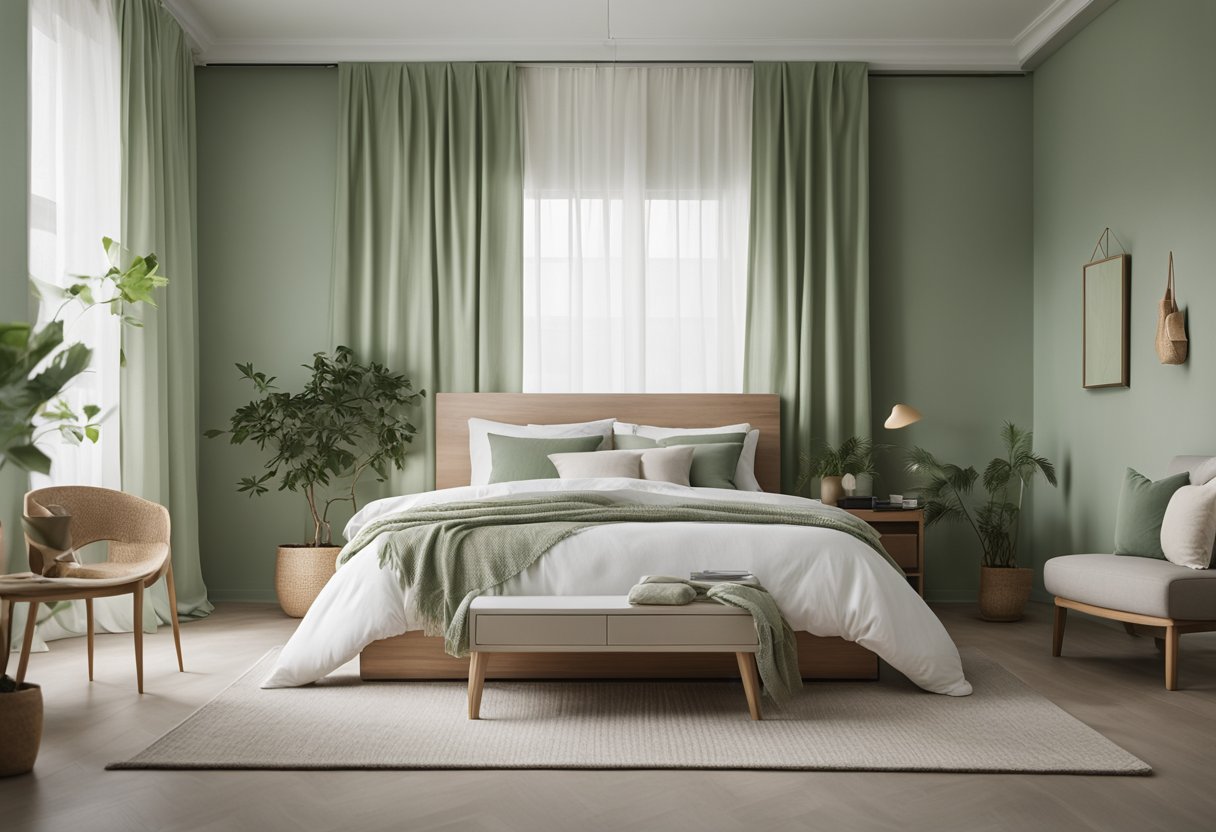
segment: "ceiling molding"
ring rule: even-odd
[[[1055,0],[1013,40],[1013,46],[1019,63],[1024,69],[1031,70],[1040,65],[1062,45],[1091,21],[1112,5],[1117,0]]]
[[[179,23],[191,44],[197,63],[205,63],[205,56],[215,42],[214,35],[192,6],[191,0],[161,0],[164,7]]]
[[[875,72],[1018,73],[1032,69],[1116,0],[1056,0],[1013,39],[857,39],[693,38],[473,39],[447,40],[423,39],[224,39],[217,37],[195,9],[199,0],[162,0],[166,8],[176,17],[193,44],[198,64],[309,64],[345,62],[506,60],[513,61],[738,61],[773,60],[866,61]]]

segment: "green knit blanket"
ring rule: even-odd
[[[521,573],[559,542],[589,527],[610,523],[681,522],[811,526],[844,532],[867,544],[899,569],[882,546],[873,527],[846,513],[818,507],[795,507],[721,501],[623,502],[599,492],[564,492],[560,494],[453,503],[409,509],[368,523],[343,549],[337,561],[343,563],[382,534],[387,534],[380,551],[380,565],[392,567],[402,586],[411,590],[411,602],[428,635],[444,635],[446,652],[457,657],[468,653],[467,612],[472,599]]]

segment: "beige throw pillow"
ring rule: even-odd
[[[660,481],[686,486],[690,486],[690,473],[693,458],[697,445],[682,445],[670,447],[650,449],[641,451],[641,475],[645,480]]]
[[[1201,486],[1183,486],[1174,493],[1168,504],[1161,527],[1161,546],[1166,558],[1172,563],[1198,570],[1209,568],[1212,561],[1213,547],[1216,542],[1216,482]]]
[[[547,456],[557,470],[560,479],[600,478],[626,477],[631,478],[641,478],[642,451],[632,450],[613,450],[585,452],[557,453]]]

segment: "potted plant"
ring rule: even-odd
[[[38,685],[27,683],[19,685],[9,676],[0,676],[0,778],[27,773],[33,769],[39,750],[42,732],[43,710],[41,690]],[[3,645],[3,649],[7,650],[9,645]]]
[[[104,237],[102,243],[111,266],[103,276],[79,276],[67,289],[35,281],[32,288],[41,298],[60,302],[53,320],[38,327],[27,322],[0,323],[0,470],[10,464],[27,472],[50,474],[52,460],[38,446],[43,439],[55,433],[71,444],[99,441],[101,408],[94,404],[84,404],[79,415],[62,395],[71,382],[91,365],[93,351],[83,343],[64,344],[64,324],[60,317],[70,306],[107,307],[127,325],[139,327],[139,321],[125,314],[128,306],[146,303],[154,306],[153,291],[168,284],[166,277],[157,274],[159,264],[155,254],[132,257],[116,242]],[[40,745],[43,715],[42,691],[36,684],[17,684],[5,675],[0,679],[0,777],[25,773],[33,769]],[[0,563],[4,563],[3,528],[0,527]],[[0,649],[9,650],[9,644],[0,644]]]
[[[417,429],[404,415],[426,391],[415,391],[409,379],[376,363],[360,364],[351,349],[340,345],[334,353],[315,352],[312,364],[303,365],[313,374],[300,393],[286,393],[275,388],[275,379],[255,370],[250,363],[236,365],[242,377],[252,383],[259,397],[236,410],[227,430],[208,430],[205,435],[210,438],[227,434],[232,444],[255,443],[259,449],[272,451],[262,474],[243,477],[236,489],[253,497],[269,492],[268,482],[278,478],[278,489],[302,493],[309,508],[313,531],[308,543],[280,545],[276,561],[276,592],[283,611],[291,617],[302,617],[332,574],[340,547],[333,545],[329,511],[334,504],[347,503],[357,511],[357,485],[369,469],[383,482],[391,468],[401,468]]]
[[[851,436],[836,447],[826,444],[817,456],[803,455],[803,470],[794,490],[800,493],[812,478],[820,478],[820,500],[826,504],[835,506],[844,493],[842,480],[846,475],[859,476],[871,476],[875,474],[875,453],[878,447],[871,439]]]
[[[1053,486],[1058,485],[1053,463],[1033,451],[1033,433],[1007,422],[1001,432],[1006,456],[993,458],[984,471],[981,482],[988,498],[970,509],[967,500],[980,476],[974,468],[939,462],[930,452],[918,447],[909,451],[908,471],[928,479],[921,492],[925,500],[925,518],[927,526],[942,521],[966,522],[977,536],[982,553],[979,605],[981,618],[992,621],[1015,621],[1020,619],[1029,596],[1033,578],[1033,569],[1018,567],[1016,562],[1020,514],[1027,487],[1039,473]]]

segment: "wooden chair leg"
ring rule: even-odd
[[[141,580],[135,587],[133,594],[133,628],[137,681],[138,693],[144,694],[143,675],[143,621],[144,587]]]
[[[470,660],[468,680],[468,716],[470,720],[476,720],[480,718],[480,708],[488,659],[488,654],[480,651],[470,652]]]
[[[35,630],[39,601],[30,601],[29,609],[18,667],[16,681],[19,686],[25,680],[32,643]]]
[[[750,715],[752,720],[762,720],[760,702],[761,686],[754,652],[737,652],[736,656],[742,680]]]
[[[1179,641],[1179,633],[1176,626],[1167,626],[1165,636],[1165,690],[1173,691],[1177,689]]]
[[[87,651],[88,677],[90,682],[94,680],[94,611],[92,598],[85,598],[87,629]]]
[[[12,646],[12,632],[14,603],[7,599],[0,599],[0,646],[2,646],[2,654],[0,654],[0,677],[6,674],[10,654]]]
[[[1055,606],[1054,619],[1052,653],[1052,657],[1059,657],[1061,654],[1068,609],[1065,607]]]
[[[184,672],[184,668],[180,636],[180,629],[172,565],[171,560],[166,573],[166,581],[169,599],[172,627],[177,657],[179,672]]]

